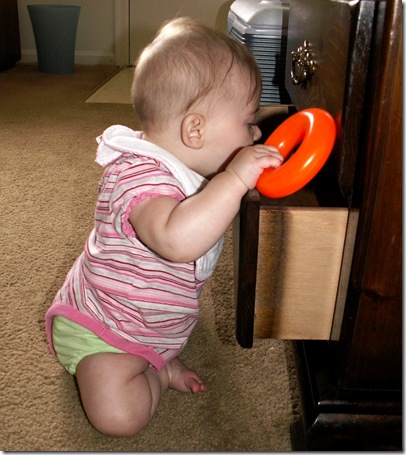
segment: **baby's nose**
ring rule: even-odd
[[[260,129],[257,125],[255,125],[254,132],[254,141],[258,141],[261,138],[262,134],[261,130]]]

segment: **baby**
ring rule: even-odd
[[[46,325],[51,348],[65,368],[76,377],[84,409],[91,424],[99,431],[114,436],[134,435],[147,426],[153,417],[162,396],[169,388],[197,394],[206,391],[206,386],[200,377],[181,362],[178,357],[196,324],[199,312],[198,299],[204,284],[212,273],[221,252],[223,235],[239,210],[242,197],[253,188],[265,168],[281,166],[283,159],[278,150],[269,146],[253,144],[262,137],[256,121],[261,91],[261,79],[257,65],[247,48],[223,34],[188,18],[177,18],[164,25],[151,43],[142,52],[137,62],[132,89],[133,105],[140,122],[140,132],[118,125],[110,127],[98,139],[97,162],[106,168],[99,185],[99,194],[95,211],[95,224],[82,253],[75,262],[46,316]]]

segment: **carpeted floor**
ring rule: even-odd
[[[201,319],[182,356],[183,360],[202,375],[208,386],[208,392],[200,397],[170,391],[166,394],[151,425],[136,437],[117,439],[100,434],[91,427],[82,410],[74,381],[49,353],[44,330],[44,315],[71,265],[81,250],[92,225],[98,182],[103,169],[94,163],[96,146],[95,137],[112,124],[123,124],[136,129],[131,106],[127,104],[93,104],[84,102],[102,83],[113,75],[117,68],[108,66],[78,67],[73,75],[51,75],[38,72],[36,66],[19,65],[0,74],[0,208],[1,212],[0,235],[0,315],[2,323],[0,386],[0,451],[291,451],[289,428],[298,415],[298,400],[290,346],[287,342],[272,340],[256,340],[252,350],[239,348],[234,336],[234,320],[231,231],[227,232],[225,248],[216,272],[203,291]]]

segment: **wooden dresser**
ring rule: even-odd
[[[292,426],[292,443],[295,450],[402,450],[402,5],[400,0],[381,1],[367,0],[291,0],[287,52],[286,84],[293,103],[290,113],[309,107],[325,108],[334,116],[338,131],[336,144],[328,163],[312,182],[296,194],[280,200],[270,200],[251,190],[245,197],[235,227],[236,336],[241,346],[248,348],[259,338],[292,339],[295,349],[303,419]],[[264,122],[265,138],[267,129],[275,127]]]
[[[20,39],[19,24],[17,0],[1,0],[0,3],[0,71],[7,69],[17,63],[21,58]]]

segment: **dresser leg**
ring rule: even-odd
[[[332,369],[331,361],[334,357],[334,353],[329,348],[329,344],[322,342],[296,342],[295,347],[295,357],[301,403],[301,419],[293,423],[290,430],[292,450],[297,451],[402,451],[402,410],[400,400],[390,399],[381,394],[374,396],[372,394],[366,395],[357,390],[353,396],[347,396],[330,377]]]

